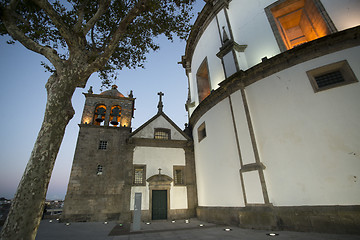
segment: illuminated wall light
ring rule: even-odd
[[[185,223],[188,224],[189,222],[189,220],[185,220]]]
[[[49,220],[49,223],[52,223],[52,220]]]
[[[146,225],[150,225],[151,223],[150,222],[146,222]]]
[[[230,228],[226,228],[225,227],[224,231],[228,232],[233,230]]]
[[[106,222],[105,220],[104,224],[108,224],[107,220]]]
[[[201,224],[198,226],[203,227],[204,227],[204,224]]]
[[[68,222],[64,225],[69,226],[71,224]]]
[[[173,220],[170,222],[174,223],[177,221]]]

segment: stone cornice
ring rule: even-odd
[[[137,138],[132,137],[128,139],[128,143],[137,146],[157,147],[172,148],[185,148],[192,145],[192,141],[180,140],[169,140],[157,139]]]
[[[83,93],[87,99],[87,97],[89,97],[104,98],[115,99],[128,100],[133,101],[137,98],[124,97],[120,97],[107,95],[96,94],[88,93]]]
[[[299,46],[279,54],[271,58],[267,59],[245,71],[241,70],[220,83],[220,87],[215,90],[197,106],[190,118],[190,126],[194,126],[199,119],[210,109],[218,103],[240,89],[248,86],[256,82],[283,70],[304,62],[329,54],[346,49],[358,46],[360,45],[360,26],[358,26],[353,28],[338,32],[315,40]]]

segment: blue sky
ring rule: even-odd
[[[0,97],[3,106],[0,121],[0,129],[2,137],[0,148],[0,197],[13,198],[17,187],[27,163],[42,122],[46,101],[46,95],[45,84],[50,74],[46,72],[40,64],[45,58],[24,48],[21,44],[10,45],[6,44],[7,37],[0,37],[0,78],[2,89]],[[163,99],[165,113],[182,129],[188,118],[184,107],[187,97],[188,84],[184,69],[178,63],[184,54],[186,41],[176,40],[172,43],[161,36],[156,40],[160,45],[160,50],[154,53],[150,53],[145,64],[145,69],[127,70],[119,71],[117,83],[120,92],[126,95],[132,90],[136,100],[135,105],[136,109],[132,125],[134,130],[157,113],[158,91],[166,93]],[[75,115],[68,125],[54,168],[47,195],[47,199],[64,199],[70,174],[74,152],[76,144],[80,120],[85,99],[83,92],[87,92],[89,87],[93,86],[94,93],[100,93],[101,83],[95,72],[90,78],[85,89],[77,89],[72,100],[75,111]],[[200,0],[195,4],[195,12],[199,12],[205,3]]]

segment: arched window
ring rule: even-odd
[[[111,107],[110,120],[110,124],[112,124],[114,126],[118,126],[120,121],[121,113],[121,107],[116,105],[117,106],[113,106]]]
[[[199,98],[199,102],[203,101],[210,93],[211,91],[210,81],[209,74],[207,59],[206,57],[201,64],[198,70],[196,75],[197,81],[198,94]]]
[[[100,105],[98,105],[95,110],[94,119],[94,125],[103,125],[104,123],[105,116],[106,112],[106,106],[102,104]]]

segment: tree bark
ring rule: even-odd
[[[1,236],[1,240],[19,240],[23,239],[26,240],[35,239],[36,233],[41,220],[48,186],[54,165],[65,131],[67,125],[74,114],[74,111],[71,103],[71,99],[77,85],[70,79],[64,79],[67,77],[60,77],[55,73],[49,79],[47,86],[47,102],[45,112],[44,119],[28,163],[15,195],[8,217],[2,229]]]

